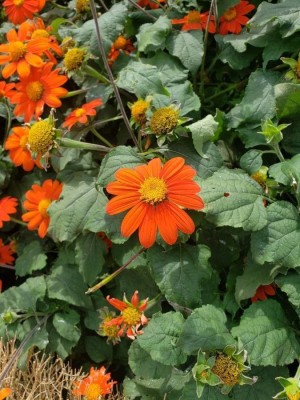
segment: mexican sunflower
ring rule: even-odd
[[[5,150],[9,150],[9,156],[15,166],[21,166],[26,172],[31,171],[36,164],[39,168],[43,168],[42,167],[38,159],[33,160],[30,152],[28,148],[28,139],[30,128],[27,126],[19,127],[21,126],[12,128],[12,132],[7,139],[4,145]]]
[[[21,79],[27,77],[30,75],[32,67],[40,68],[44,63],[41,56],[45,51],[49,49],[49,44],[47,39],[41,37],[29,40],[27,40],[29,27],[27,23],[22,23],[17,31],[13,29],[9,30],[6,35],[8,43],[0,44],[0,53],[5,53],[5,55],[0,55],[0,65],[5,65],[2,71],[2,76],[6,79],[16,72],[17,72]]]
[[[121,50],[125,52],[128,55],[135,50],[135,48],[132,44],[131,40],[130,39],[126,39],[123,35],[120,35],[114,42],[112,45],[108,55],[108,59],[109,65],[111,65],[116,61],[119,56],[121,52]]]
[[[1,389],[0,390],[0,400],[3,400],[12,393],[12,390],[9,388],[3,388]]]
[[[200,210],[205,206],[198,194],[200,187],[192,180],[196,173],[194,169],[184,164],[185,160],[179,156],[170,160],[163,166],[159,158],[155,158],[146,165],[138,166],[133,169],[123,168],[117,171],[115,175],[117,180],[108,184],[106,191],[116,196],[109,201],[106,208],[107,214],[114,215],[129,210],[121,224],[121,232],[123,236],[129,237],[139,228],[139,239],[143,247],[148,248],[154,244],[156,238],[157,228],[165,242],[171,245],[177,241],[178,231],[188,234],[194,233],[195,227],[194,222],[182,208]]]
[[[216,31],[215,22],[214,23],[214,18],[212,15],[208,23],[208,19],[209,15],[208,12],[202,13],[196,10],[192,10],[184,17],[180,19],[172,19],[172,23],[173,25],[182,24],[182,28],[181,29],[182,31],[195,30],[205,30],[207,25],[208,27],[208,32],[213,33],[217,32]]]
[[[5,246],[1,238],[0,240],[0,264],[5,264],[12,265],[15,260],[14,256],[12,254],[15,252],[13,248],[13,244],[11,243]],[[1,398],[1,390],[0,392],[0,400]]]
[[[222,15],[220,19],[219,32],[221,35],[225,35],[229,33],[238,34],[242,31],[242,26],[246,25],[249,20],[250,19],[244,15],[255,9],[255,6],[246,1],[241,0],[237,5],[230,8]]]
[[[106,395],[111,393],[114,385],[117,381],[111,381],[111,374],[106,372],[105,367],[102,367],[98,370],[92,367],[90,370],[90,374],[85,378],[80,381],[74,381],[75,389],[73,389],[73,394],[77,396],[85,396],[85,400],[96,400],[101,399]]]
[[[252,303],[255,302],[257,302],[259,300],[266,300],[267,298],[267,296],[274,296],[276,293],[274,288],[273,285],[262,285],[258,287],[255,294],[251,299]]]
[[[3,226],[3,222],[6,222],[10,220],[9,214],[14,214],[17,212],[17,208],[18,203],[17,199],[10,196],[7,196],[1,199],[0,200],[0,228],[4,227]]]
[[[0,81],[0,100],[4,98],[10,99],[10,98],[14,93],[15,95],[15,83],[7,83],[4,81]]]
[[[32,68],[32,72],[29,77],[20,79],[20,81],[16,85],[17,93],[11,98],[11,102],[17,105],[14,110],[15,116],[20,116],[24,115],[24,121],[29,122],[33,117],[37,119],[44,112],[44,106],[46,105],[53,108],[57,108],[61,106],[60,98],[67,94],[67,90],[61,87],[68,79],[65,75],[59,75],[60,69],[52,70],[53,63],[47,63],[41,68]]]
[[[160,4],[165,4],[166,2],[166,0],[158,0],[157,2],[149,0],[138,0],[137,4],[141,7],[146,8],[147,6],[151,9],[158,9],[160,6]]]
[[[59,198],[62,190],[63,184],[56,180],[47,179],[49,180],[44,181],[42,185],[34,184],[31,189],[25,193],[26,199],[23,204],[24,207],[27,212],[22,215],[22,220],[29,223],[27,226],[29,230],[38,230],[38,234],[42,239],[46,236],[48,228],[50,222],[50,218],[47,211],[51,203]]]
[[[27,19],[32,19],[34,14],[40,11],[42,7],[46,0],[5,0],[2,5],[4,8],[5,13],[10,21],[15,25],[19,24],[23,22]]]
[[[124,294],[124,301],[114,298],[106,297],[107,301],[114,307],[120,311],[121,311],[121,315],[119,317],[113,318],[109,321],[103,324],[109,327],[110,326],[119,326],[120,329],[117,336],[122,336],[126,333],[127,337],[131,339],[135,339],[136,335],[144,333],[139,329],[142,325],[146,325],[148,322],[148,318],[143,314],[148,305],[148,299],[141,301],[139,299],[138,291],[135,291],[131,299],[131,302],[128,301]]]
[[[79,108],[74,109],[66,118],[62,126],[68,128],[69,130],[77,123],[86,124],[88,121],[88,116],[95,116],[96,112],[95,108],[103,104],[102,100],[100,99],[96,99],[84,104]]]

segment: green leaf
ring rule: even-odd
[[[21,277],[32,273],[34,271],[43,269],[47,263],[47,257],[40,242],[38,241],[33,241],[27,245],[23,250],[21,254],[17,258],[15,266],[16,270],[16,274]]]
[[[275,86],[275,95],[276,99],[277,111],[278,118],[287,118],[287,117],[291,118],[299,116],[300,98],[300,91],[299,84],[289,83],[282,83]]]
[[[118,244],[112,246],[111,251],[112,256],[115,262],[120,266],[124,265],[126,263],[133,257],[141,250],[141,245],[136,236],[131,236],[126,243],[118,245]],[[143,268],[147,266],[147,261],[145,253],[143,252],[128,265],[127,271],[129,267],[129,269],[141,267]]]
[[[165,16],[161,16],[153,23],[148,23],[141,26],[140,29],[139,34],[136,35],[138,43],[138,48],[140,52],[149,53],[147,52],[156,51],[160,49],[164,49],[166,40],[167,37],[172,30],[172,25],[170,19]]]
[[[149,249],[147,253],[153,277],[159,288],[169,302],[173,302],[183,307],[194,308],[202,305],[209,294],[213,293],[216,299],[218,290],[218,279],[217,275],[210,265],[208,261],[211,255],[208,247],[201,245],[196,246],[182,245],[174,247],[166,251],[161,247],[157,245]]]
[[[253,173],[257,172],[263,164],[262,155],[262,151],[254,149],[250,150],[243,155],[240,160],[240,164],[241,168],[245,170],[247,173],[251,175]]]
[[[76,268],[76,266],[64,265],[58,265],[52,269],[51,273],[46,279],[48,294],[49,298],[61,300],[68,303],[79,307],[88,308],[88,309],[92,308],[92,303],[90,297],[85,294],[88,288],[84,282],[80,274]]]
[[[267,262],[277,263],[288,268],[292,268],[300,266],[300,221],[297,209],[290,203],[283,201],[278,201],[267,207],[267,224],[261,231],[252,233],[251,247],[254,260],[260,264]]]
[[[218,127],[218,123],[217,123],[212,115],[207,115],[206,117],[190,125],[186,126],[191,132],[194,145],[195,148],[201,157],[207,157],[203,152],[203,146],[205,142],[212,140],[216,131]]]
[[[146,59],[142,59],[143,62],[156,66],[158,70],[158,74],[163,85],[168,88],[173,85],[180,84],[184,83],[188,78],[188,70],[185,69],[177,58],[165,52],[160,51],[156,52],[155,56]]]
[[[291,272],[286,275],[282,275],[276,278],[275,283],[280,287],[281,291],[285,292],[287,294],[289,301],[298,311],[299,313],[300,309],[300,275],[295,271]]]
[[[47,326],[47,327],[49,338],[49,342],[47,346],[46,351],[52,353],[56,353],[60,358],[64,359],[71,355],[72,349],[76,344],[74,341],[70,341],[62,337],[57,331],[53,325],[49,320]]]
[[[240,324],[232,329],[232,334],[239,339],[248,353],[250,361],[253,365],[262,366],[268,366],[285,365],[293,362],[299,356],[300,347],[294,332],[279,303],[273,300],[270,299],[252,304],[244,313],[241,319]]]
[[[85,347],[88,355],[94,362],[99,363],[107,362],[107,361],[112,359],[112,353],[113,353],[111,345],[107,343],[105,339],[98,336],[86,336],[85,339]]]
[[[186,320],[182,333],[179,339],[178,346],[183,348],[184,352],[188,354],[196,354],[199,349],[202,349],[203,351],[220,349],[220,350],[224,349],[227,345],[232,344],[234,341],[226,326],[226,316],[224,311],[209,304],[196,309],[192,313]]]
[[[104,241],[99,237],[95,234],[89,233],[81,236],[76,240],[75,252],[76,250],[76,260],[79,266],[79,270],[85,282],[89,285],[93,284],[97,276],[101,273],[105,260],[104,256],[106,252],[106,245]]]
[[[72,342],[77,343],[81,335],[80,329],[76,326],[80,320],[80,315],[74,310],[70,310],[67,312],[59,312],[54,314],[53,320],[53,324],[58,333],[64,338]]]
[[[184,319],[182,315],[178,312],[169,312],[163,314],[159,313],[155,314],[151,319],[143,334],[139,336],[137,340],[139,345],[147,352],[148,352],[153,360],[160,362],[166,365],[176,365],[185,362],[186,358],[177,342],[182,330]]]
[[[183,65],[194,75],[195,75],[201,64],[204,51],[203,39],[203,35],[202,31],[193,31],[189,32],[185,31],[174,31],[169,37],[167,41],[166,46],[170,54],[179,58]]]
[[[257,183],[241,170],[231,170],[223,168],[215,173],[214,175],[203,182],[202,187],[201,196],[204,200],[207,217],[209,220],[219,226],[227,225],[234,227],[241,227],[247,231],[251,230],[254,231],[262,229],[267,224],[267,213],[263,203],[263,190]]]

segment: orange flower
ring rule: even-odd
[[[62,126],[66,127],[70,130],[75,123],[87,124],[88,120],[88,116],[95,116],[96,112],[95,108],[103,104],[102,99],[96,99],[84,104],[79,108],[77,108],[70,113],[66,118]]]
[[[4,399],[12,393],[12,390],[9,388],[4,388],[0,389],[0,400],[3,400]]]
[[[77,396],[85,396],[86,400],[97,400],[108,394],[112,393],[113,386],[117,381],[111,381],[111,374],[106,372],[105,367],[102,367],[98,370],[96,370],[92,367],[90,370],[90,375],[80,381],[73,382],[76,388],[73,390],[73,394]]]
[[[43,182],[42,186],[36,184],[32,185],[32,190],[27,191],[25,194],[26,199],[23,204],[24,208],[28,212],[22,215],[22,220],[29,223],[27,226],[29,230],[34,230],[38,229],[38,234],[42,239],[46,236],[48,228],[50,222],[50,218],[47,211],[51,203],[59,198],[62,190],[63,184],[56,180],[49,179]]]
[[[17,105],[14,110],[15,116],[20,116],[24,115],[25,122],[30,121],[33,117],[37,119],[43,112],[45,104],[53,108],[59,108],[62,104],[59,99],[67,94],[68,91],[60,86],[64,84],[68,79],[65,75],[59,75],[60,69],[52,70],[53,63],[47,63],[41,69],[33,68],[29,77],[21,79],[19,83],[16,84],[17,93],[11,97],[11,102]]]
[[[12,265],[15,260],[14,256],[11,255],[15,252],[13,248],[13,242],[5,246],[1,238],[0,240],[0,264],[5,264]],[[0,392],[0,400],[1,398],[1,390]]]
[[[15,25],[19,24],[23,22],[27,19],[32,19],[34,13],[37,13],[40,9],[40,4],[39,0],[5,0],[3,3],[3,7],[5,8],[5,12],[8,17],[9,21],[10,21]]]
[[[5,79],[9,77],[17,71],[18,75],[22,78],[28,77],[31,72],[31,67],[35,67],[40,68],[44,63],[40,55],[49,49],[48,39],[39,37],[35,39],[27,40],[29,31],[29,24],[25,22],[19,28],[18,33],[13,29],[9,30],[6,36],[9,43],[0,44],[0,53],[8,53],[0,56],[0,65],[7,64],[3,69],[2,74]]]
[[[148,324],[148,319],[143,313],[147,307],[148,303],[148,298],[142,301],[139,300],[138,291],[135,291],[131,299],[131,303],[127,300],[124,294],[124,301],[114,298],[106,297],[107,301],[114,307],[120,311],[121,311],[121,315],[119,317],[113,318],[110,321],[104,322],[104,325],[109,326],[119,326],[120,328],[118,336],[122,336],[126,333],[127,337],[133,340],[135,339],[136,335],[144,333],[140,329],[139,331],[140,326]]]
[[[152,9],[157,9],[161,6],[159,5],[162,4],[166,3],[166,0],[159,0],[156,2],[149,0],[140,0],[136,3],[141,7],[146,8],[147,6]]]
[[[106,210],[108,214],[114,215],[130,209],[123,220],[121,226],[121,234],[128,238],[139,228],[139,239],[143,247],[148,248],[154,244],[158,228],[163,239],[171,245],[176,242],[178,235],[178,230],[188,234],[193,233],[195,228],[194,222],[182,208],[201,210],[204,206],[203,200],[196,194],[200,191],[199,185],[191,180],[197,174],[194,169],[184,164],[185,160],[179,156],[170,160],[163,166],[159,158],[155,158],[146,165],[136,167],[132,170],[124,167],[115,173],[117,181],[109,183],[106,189],[110,193],[117,196],[108,202]]]
[[[265,285],[259,286],[257,290],[255,295],[251,298],[252,303],[255,302],[257,302],[259,300],[265,300],[267,299],[267,295],[272,296],[274,296],[276,293],[272,284],[270,285]]]
[[[6,98],[10,99],[11,96],[15,94],[15,83],[8,83],[8,84],[4,81],[0,81],[0,100],[4,98]]]
[[[171,23],[175,25],[179,24],[183,24],[181,30],[185,31],[186,30],[205,30],[207,25],[209,13],[208,12],[202,13],[196,10],[191,10],[186,16],[181,19],[173,19]],[[215,22],[214,23],[214,18],[212,15],[208,24],[208,32],[213,33],[217,32],[216,31]]]
[[[115,41],[111,47],[110,51],[108,55],[108,59],[109,65],[112,65],[116,60],[120,54],[120,53],[122,49],[126,54],[129,54],[135,50],[135,48],[132,44],[131,40],[130,39],[126,39],[124,36],[120,35]]]
[[[17,212],[17,210],[16,208],[18,204],[18,200],[17,199],[10,196],[7,196],[1,199],[0,200],[0,229],[1,227],[2,229],[4,220],[5,222],[10,220],[9,214],[13,214]]]
[[[38,158],[35,160],[32,159],[31,154],[27,147],[28,139],[30,128],[26,126],[22,127],[14,127],[11,134],[10,134],[5,143],[4,148],[9,151],[9,155],[12,161],[15,166],[22,166],[25,171],[31,171],[36,164],[40,168],[42,168]]]
[[[246,25],[249,20],[250,19],[244,15],[255,9],[255,6],[248,3],[248,1],[241,0],[239,4],[229,9],[221,16],[220,21],[219,32],[221,35],[225,35],[229,33],[239,34],[242,30],[242,26]]]

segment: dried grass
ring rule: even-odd
[[[8,400],[79,400],[72,394],[73,382],[86,376],[80,371],[75,371],[69,365],[64,363],[61,359],[50,356],[43,353],[32,353],[28,358],[27,363],[27,367],[25,371],[18,369],[15,363],[2,382],[1,387],[10,387],[13,392]],[[0,337],[0,371],[3,371],[7,364],[10,360],[15,350],[15,342],[12,340],[5,344]],[[122,395],[119,394],[110,396],[107,400],[126,400]]]

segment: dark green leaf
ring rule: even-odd
[[[80,320],[80,315],[74,310],[70,310],[67,312],[63,312],[55,313],[53,320],[53,324],[58,333],[64,338],[72,342],[77,343],[81,335],[80,329],[76,326]]]
[[[138,43],[138,48],[140,52],[149,53],[147,52],[156,51],[165,47],[165,42],[167,37],[172,29],[172,25],[170,19],[165,16],[161,16],[153,23],[148,23],[141,26],[140,29],[139,34],[136,35]]]
[[[16,270],[16,274],[19,276],[24,276],[30,274],[34,271],[43,269],[47,263],[47,257],[44,251],[40,242],[38,241],[33,241],[25,247],[22,252],[18,257],[15,264]]]

